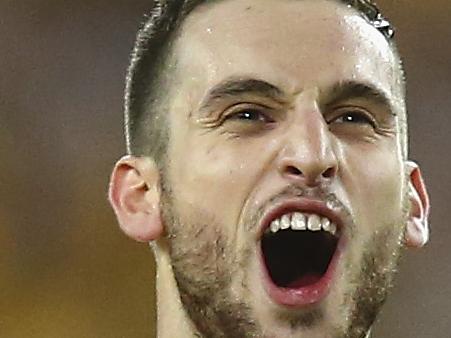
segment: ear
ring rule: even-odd
[[[162,234],[163,230],[160,212],[160,207],[159,172],[155,163],[152,159],[145,157],[140,157],[126,156],[119,160],[115,166],[112,173],[109,188],[109,200],[116,214],[120,227],[126,235],[140,242],[148,242],[159,238]]]
[[[429,198],[421,172],[418,166],[415,162],[409,161],[406,163],[409,176],[408,195],[410,202],[410,209],[407,224],[405,238],[406,245],[409,247],[414,247],[418,248],[423,246],[428,242],[429,236],[429,227],[428,222],[430,207]]]

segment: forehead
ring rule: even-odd
[[[370,82],[388,93],[392,93],[395,83],[395,58],[391,49],[384,37],[353,10],[338,2],[326,0],[224,0],[201,6],[189,15],[182,27],[176,46],[177,62],[186,82],[199,89],[211,87],[223,79],[232,76],[247,76],[261,78],[289,91],[300,91],[309,87],[317,87],[344,80]]]

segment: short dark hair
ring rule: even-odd
[[[183,21],[193,9],[202,4],[222,0],[155,0],[154,5],[142,26],[138,32],[127,73],[126,82],[124,111],[125,119],[125,129],[127,152],[137,156],[151,156],[159,164],[165,155],[169,137],[165,108],[166,95],[168,91],[169,81],[164,77],[171,55],[170,51],[179,27]],[[366,20],[383,34],[391,44],[394,33],[394,29],[371,0],[336,0],[356,9]]]

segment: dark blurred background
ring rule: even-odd
[[[106,199],[107,183],[112,165],[124,152],[122,129],[122,95],[124,74],[136,30],[151,2],[143,0],[21,0],[0,0],[0,313],[0,338],[120,337],[141,338],[154,337],[154,270],[152,253],[148,246],[128,240],[119,230]],[[380,0],[379,4],[398,28],[397,36],[407,71],[411,146],[411,157],[421,163],[432,199],[432,240],[426,249],[408,253],[403,260],[397,286],[376,327],[374,338],[451,338],[451,265],[449,261],[451,233],[448,229],[451,173],[448,149],[450,141],[451,108],[451,1]]]

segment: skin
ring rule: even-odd
[[[122,229],[131,237],[141,241],[153,241],[157,260],[158,322],[159,337],[288,337],[365,337],[390,287],[402,245],[418,247],[427,242],[428,197],[417,165],[405,160],[400,125],[405,110],[395,56],[383,36],[353,11],[340,4],[328,1],[256,0],[229,0],[201,7],[189,16],[183,26],[175,46],[177,66],[169,102],[170,140],[164,169],[161,173],[152,158],[127,156],[120,160],[113,171],[110,189],[110,199]],[[259,239],[258,230],[261,214],[278,202],[303,195],[322,199],[325,194],[333,197],[347,217],[343,232],[347,243],[329,294],[319,303],[299,309],[288,308],[274,303],[263,289],[258,255]],[[212,90],[231,81],[262,81],[278,89],[276,96],[256,91],[212,96]],[[357,90],[363,85],[372,90],[370,94]],[[340,95],[351,86],[350,95]]]

